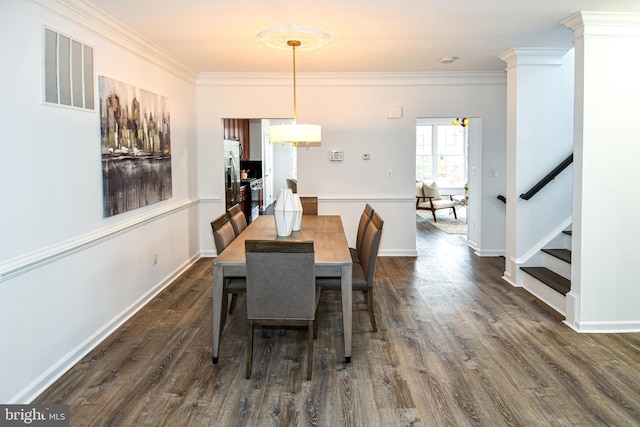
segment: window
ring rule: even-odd
[[[439,187],[452,188],[463,188],[467,181],[467,128],[462,126],[455,126],[451,125],[452,120],[428,120],[418,121],[416,139],[416,180],[431,182],[435,181]]]

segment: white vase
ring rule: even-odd
[[[293,192],[289,189],[280,189],[274,206],[274,213],[277,235],[283,237],[290,236],[292,231],[295,215]]]
[[[292,230],[294,231],[298,231],[301,229],[301,225],[302,217],[303,210],[299,195],[295,193],[293,194],[294,202],[294,208],[295,212]]]

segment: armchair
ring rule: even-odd
[[[432,212],[434,222],[437,222],[436,215],[436,210],[443,209],[452,209],[455,218],[457,219],[456,207],[459,203],[453,199],[452,195],[445,195],[446,198],[443,198],[439,191],[438,187],[436,183],[428,184],[425,182],[416,182],[416,210],[428,210]]]

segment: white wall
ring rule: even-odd
[[[322,124],[323,139],[321,147],[298,148],[298,186],[307,194],[318,195],[320,214],[341,214],[350,245],[354,245],[357,221],[365,203],[369,202],[381,213],[385,221],[381,250],[381,255],[415,255],[415,126],[417,117],[478,117],[483,119],[483,162],[499,171],[497,178],[482,177],[483,199],[486,210],[482,214],[482,247],[477,249],[490,254],[504,252],[504,206],[494,198],[505,191],[505,76],[500,73],[443,75],[439,74],[356,74],[339,75],[298,75],[297,113],[299,122]],[[221,73],[205,73],[198,78],[198,111],[206,111],[206,117],[199,121],[198,137],[200,148],[213,156],[220,152],[219,117],[291,117],[291,101],[285,96],[291,93],[289,75],[233,75]],[[209,192],[214,195],[223,191],[205,168],[201,167],[201,181],[211,184]],[[387,119],[387,106],[403,106],[403,118]],[[342,149],[346,159],[341,162],[329,162],[329,150]],[[371,154],[371,160],[361,159],[364,152]],[[394,170],[391,179],[386,176],[387,168]],[[213,206],[208,215],[213,217],[216,212]]]
[[[83,10],[82,17],[59,3],[43,1],[44,7],[33,1],[0,1],[0,37],[3,54],[8,59],[0,69],[2,101],[0,105],[1,150],[4,162],[0,172],[0,284],[0,378],[0,403],[28,402],[199,256],[198,182],[196,172],[195,75],[130,34],[125,48],[120,42],[127,32],[116,23],[90,9]],[[93,46],[97,105],[97,75],[104,75],[168,97],[171,118],[173,198],[111,218],[103,218],[99,111],[90,112],[42,105],[42,27],[44,25]],[[152,252],[158,252],[158,265],[152,265]]]

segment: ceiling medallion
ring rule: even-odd
[[[329,43],[333,41],[333,37],[321,30],[309,27],[290,25],[286,25],[263,30],[257,34],[255,39],[269,47],[281,50],[291,50],[291,46],[287,43],[292,40],[300,41],[298,50],[303,51],[317,50],[325,46]]]

